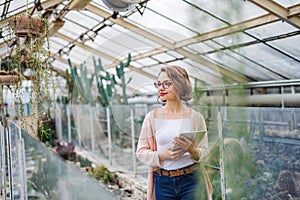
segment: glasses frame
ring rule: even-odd
[[[157,81],[155,82],[154,83],[154,87],[158,89],[159,89],[162,85],[163,89],[167,89],[173,84],[171,80],[166,80],[162,82]]]

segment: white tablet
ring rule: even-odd
[[[195,140],[195,145],[196,145],[200,142],[207,131],[206,130],[202,130],[200,131],[196,131],[186,132],[180,133],[179,138],[182,136],[186,136],[188,139],[192,141],[193,140]],[[180,147],[176,145],[174,145],[173,150],[173,151],[176,150],[180,149]]]

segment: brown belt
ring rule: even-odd
[[[157,169],[154,170],[154,172],[160,175],[172,177],[181,176],[181,175],[190,174],[194,171],[199,168],[199,166],[196,162],[195,164],[182,168],[174,170],[166,170],[161,168]]]

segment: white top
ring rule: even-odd
[[[160,119],[160,118],[154,120],[154,125],[156,137],[157,147],[158,152],[164,152],[167,148],[172,147],[174,146],[173,142],[173,138],[177,135],[178,137],[181,132],[185,132],[192,131],[192,119],[190,118],[176,119]],[[162,163],[162,168],[166,169],[167,170],[172,170],[181,168],[190,165],[194,163],[192,159],[190,153],[186,152],[178,159],[174,161],[168,160],[167,160]]]

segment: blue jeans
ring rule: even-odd
[[[159,174],[154,173],[154,180],[155,192],[156,200],[191,200],[195,199],[195,193],[198,187],[199,182],[198,179],[197,173],[195,170],[192,174],[183,175],[175,177],[164,176]]]

